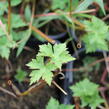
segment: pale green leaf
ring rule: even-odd
[[[5,1],[0,1],[0,16],[1,16],[7,11],[8,3]]]
[[[25,30],[27,31],[23,31],[22,34],[23,40],[22,38],[23,41],[19,44],[17,52],[17,56],[19,56],[23,49],[28,40],[31,35],[31,30]]]
[[[39,81],[41,78],[43,74],[44,73],[39,70],[33,70],[30,74],[30,78],[31,76],[30,81],[30,85],[34,83]]]
[[[17,28],[26,26],[28,25],[24,22],[19,14],[13,14],[11,15],[12,19],[11,26],[13,28]]]
[[[2,58],[8,59],[9,58],[10,50],[8,47],[3,46],[1,47],[0,48],[0,54]]]
[[[46,105],[46,109],[59,109],[59,102],[53,98],[52,97],[49,101],[47,107]]]
[[[13,42],[12,44],[9,40],[8,41],[6,36],[1,36],[0,39],[0,54],[2,58],[8,59],[9,58],[10,50],[13,46]]]
[[[19,5],[22,1],[23,0],[11,0],[11,6],[15,6]]]
[[[28,22],[29,22],[31,18],[31,10],[30,5],[27,5],[25,8],[25,14],[24,12],[25,18]]]
[[[49,42],[46,46],[46,44],[42,45],[39,46],[39,52],[37,56],[45,56],[52,57],[53,53],[52,46]]]
[[[95,52],[97,50],[108,50],[108,48],[106,40],[109,27],[101,20],[96,17],[93,16],[91,20],[92,21],[86,21],[84,22],[85,26],[85,30],[88,32],[82,37],[83,42],[85,43],[86,50],[87,54],[89,52]]]
[[[43,57],[37,57],[36,59],[32,59],[32,61],[26,65],[28,66],[32,69],[39,69],[44,66],[44,62]]]
[[[74,106],[72,105],[59,104],[59,102],[55,99],[51,97],[46,107],[46,109],[74,109]]]
[[[39,80],[40,79],[42,79],[46,81],[48,85],[52,85],[51,84],[53,77],[53,72],[51,71],[55,71],[57,69],[61,68],[62,64],[74,60],[74,59],[68,52],[65,44],[57,44],[53,46],[52,45],[48,43],[49,44],[44,44],[39,46],[39,52],[37,56],[36,55],[36,59],[34,59],[26,65],[28,66],[32,69],[35,69],[35,72],[33,72],[30,74],[31,78],[30,80],[31,84]],[[46,59],[47,57],[47,61]],[[35,73],[36,71],[37,73]],[[38,74],[38,77],[37,75]]]
[[[91,5],[93,2],[93,0],[84,0],[76,9],[75,11],[77,12],[82,11],[87,9],[89,5]]]
[[[87,79],[85,79],[81,81],[72,86],[71,89],[73,91],[73,95],[77,97],[81,97],[80,98],[82,105],[82,107],[88,106],[89,105],[92,109],[96,109],[100,104],[104,102],[104,100],[100,97],[98,89],[98,85],[92,82]]]
[[[47,73],[47,69],[45,73],[43,73],[42,79],[46,81],[49,86],[50,86],[53,78],[53,73],[49,71]]]

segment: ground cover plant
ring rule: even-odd
[[[108,23],[109,15],[109,2],[106,0],[41,0],[1,0],[0,3],[0,82],[0,93],[0,108],[5,109],[6,107],[3,102],[7,103],[7,104],[10,109],[50,109],[88,109],[109,109],[109,84],[108,74],[109,72],[109,56],[108,58],[109,50],[109,21]],[[12,96],[12,103],[8,105],[8,98]],[[36,100],[36,94],[39,97],[37,101]],[[21,105],[19,104],[24,101],[26,102]],[[35,95],[31,92],[35,92]],[[18,104],[16,103],[21,102]]]

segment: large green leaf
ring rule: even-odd
[[[32,70],[31,74],[30,75],[31,78],[30,81],[31,84],[40,80],[41,79],[45,80],[46,81],[48,85],[52,85],[51,84],[53,77],[53,72],[51,71],[55,71],[57,69],[61,68],[62,64],[66,63],[70,61],[74,60],[74,59],[68,52],[65,44],[55,44],[53,47],[52,45],[48,43],[49,44],[44,44],[39,46],[39,52],[37,56],[36,55],[36,59],[31,59],[33,60],[26,65],[29,66]],[[46,57],[47,59],[45,62]]]

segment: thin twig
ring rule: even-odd
[[[106,53],[106,52],[103,51],[103,55],[105,60],[106,67],[108,73],[109,75],[109,62],[106,61],[107,59],[108,58],[109,58]]]
[[[103,18],[101,19],[104,21],[108,19],[109,19],[109,14],[107,15]]]
[[[101,109],[108,109],[104,107],[100,105],[101,106],[97,106]]]
[[[62,69],[62,71],[78,71],[87,70],[88,68],[93,66],[97,64],[98,63],[105,61],[105,59],[104,58],[100,59],[86,66],[89,66],[87,68],[85,67],[78,68],[70,69]],[[106,61],[109,62],[109,57],[108,58],[107,56]]]
[[[55,40],[54,40],[50,38],[45,34],[35,27],[31,25],[32,30],[38,34],[49,42],[53,44],[56,43]]]
[[[67,92],[66,92],[54,81],[52,81],[53,84],[66,95],[68,95]]]
[[[1,87],[0,86],[0,91],[4,91],[3,92],[8,94],[14,97],[15,98],[17,98],[17,96],[13,93]]]

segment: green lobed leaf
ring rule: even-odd
[[[59,102],[53,98],[50,98],[50,99],[46,107],[46,109],[59,109]]]
[[[93,16],[91,20],[92,21],[86,21],[84,22],[85,26],[85,30],[88,32],[82,37],[83,42],[84,42],[86,47],[86,51],[87,53],[90,52],[95,52],[97,50],[108,50],[107,42],[106,41],[108,30],[108,26],[101,20],[96,17]]]
[[[36,59],[32,59],[32,61],[27,64],[27,66],[31,67],[29,68],[33,70],[30,75],[31,78],[30,81],[31,84],[36,82],[40,80],[41,79],[45,80],[48,84],[48,85],[52,85],[51,84],[53,77],[53,72],[51,71],[55,71],[57,69],[61,68],[62,64],[73,60],[75,59],[68,53],[65,43],[63,44],[55,44],[53,47],[52,45],[48,43],[49,44],[44,44],[39,46],[39,52],[36,57]],[[45,61],[46,57],[49,60]]]
[[[71,89],[74,93],[74,96],[80,97],[82,103],[82,107],[88,106],[88,104],[91,108],[96,109],[96,107],[97,107],[102,103],[105,101],[99,96],[98,85],[94,83],[89,81],[88,79],[85,79],[77,83],[73,86],[72,85]]]
[[[73,109],[75,107],[72,105],[59,104],[59,102],[55,99],[51,97],[46,107],[46,109]]]
[[[61,44],[55,44],[52,48],[52,45],[50,44],[45,45],[47,44],[45,44],[41,46],[40,45],[40,49],[38,55],[39,56],[46,56],[51,58],[51,62],[55,64],[58,68],[61,68],[62,64],[67,63],[67,62],[75,60],[75,58],[74,58],[69,54],[67,50],[66,45],[65,43]]]
[[[36,69],[34,70],[30,73],[31,80],[30,78],[30,84],[32,84],[39,81],[41,79],[45,80],[49,86],[50,84],[51,86],[52,76],[53,78],[53,73],[50,71],[54,71],[56,68],[57,67],[52,64],[48,62],[46,65],[44,62],[44,58],[39,56],[40,57],[36,57],[36,59],[34,59],[29,63],[26,65],[28,66],[32,69]]]

